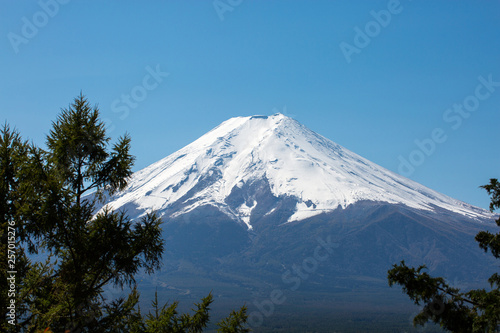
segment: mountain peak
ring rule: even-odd
[[[168,216],[175,217],[188,213],[202,206],[213,206],[233,219],[246,224],[250,230],[253,210],[262,204],[254,194],[245,194],[237,204],[228,202],[232,195],[258,181],[264,182],[275,199],[293,198],[295,204],[288,218],[288,222],[303,220],[319,214],[331,212],[339,208],[344,208],[358,201],[376,201],[405,205],[413,208],[430,211],[437,207],[473,218],[491,217],[489,212],[443,195],[375,164],[310,130],[295,120],[277,112],[271,116],[232,117],[190,144],[171,155],[135,173],[129,183],[127,189],[113,197],[110,203],[115,209],[132,203],[140,213],[154,208]],[[277,207],[270,207],[269,214]]]
[[[282,123],[283,121],[288,122],[295,122],[295,120],[280,113],[277,113],[269,116],[263,115],[257,115],[242,117],[235,117],[231,118],[224,122],[219,126],[214,129],[215,130],[221,127],[227,129],[225,125],[230,125],[234,126],[233,130],[241,126],[246,123],[252,124],[248,126],[271,129],[274,128]]]

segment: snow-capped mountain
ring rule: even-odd
[[[152,275],[139,277],[141,297],[152,300],[157,292],[162,303],[174,298],[190,305],[213,290],[221,304],[248,304],[250,314],[267,313],[276,291],[282,291],[286,300],[283,305],[273,304],[273,321],[281,314],[287,323],[291,317],[289,311],[313,318],[322,310],[326,319],[333,313],[377,311],[381,306],[392,311],[400,311],[411,302],[400,296],[400,290],[388,288],[386,271],[402,260],[413,266],[425,264],[433,275],[446,277],[469,286],[486,281],[496,267],[488,256],[475,244],[474,237],[479,230],[494,230],[493,215],[489,212],[443,195],[375,164],[310,130],[296,121],[281,114],[271,116],[237,117],[228,120],[177,152],[133,174],[126,189],[110,198],[108,203],[112,208],[125,210],[130,218],[136,218],[154,209],[162,215],[165,250],[162,270]],[[267,310],[261,313],[264,303]]]
[[[228,198],[238,190],[260,180],[265,180],[273,196],[277,198],[293,198],[295,206],[291,210],[286,222],[299,221],[362,201],[371,201],[405,205],[412,208],[429,211],[440,208],[472,218],[491,218],[489,212],[441,194],[373,163],[305,127],[295,120],[280,114],[269,116],[235,117],[226,121],[184,148],[134,174],[126,190],[113,197],[109,204],[116,209],[132,204],[139,215],[152,209],[158,210],[166,218],[179,216],[206,205],[214,206],[232,219],[246,224],[252,230],[251,218],[253,210],[261,203],[254,197],[247,197],[236,205],[230,204]],[[264,214],[271,214],[276,205],[269,208]]]

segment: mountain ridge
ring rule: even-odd
[[[113,197],[108,204],[116,209],[128,205],[134,205],[136,211],[144,213],[150,209],[156,209],[166,217],[177,217],[204,205],[212,205],[251,230],[250,216],[259,203],[251,200],[232,207],[225,202],[232,192],[256,180],[266,179],[272,193],[276,198],[291,197],[296,199],[295,211],[290,215],[287,222],[296,222],[364,200],[382,201],[394,204],[404,204],[410,207],[431,211],[438,207],[476,219],[488,219],[493,215],[487,211],[444,195],[386,169],[356,154],[309,129],[293,119],[279,113],[271,116],[234,117],[227,120],[187,146],[139,171],[132,176],[127,189]]]
[[[492,230],[496,227],[492,213],[441,194],[373,163],[316,133],[291,118],[278,114],[271,116],[237,117],[226,121],[185,147],[134,174],[125,190],[110,198],[109,203],[112,209],[124,209],[133,220],[155,208],[162,216],[165,247],[162,269],[151,276],[144,274],[139,277],[138,287],[142,295],[165,302],[173,298],[189,304],[214,290],[222,312],[230,311],[234,304],[248,304],[251,327],[257,331],[261,325],[274,325],[275,319],[288,321],[294,316],[303,318],[311,328],[317,324],[307,317],[321,310],[321,320],[329,320],[330,315],[340,311],[358,313],[356,318],[362,318],[369,312],[376,316],[381,306],[386,315],[411,311],[410,302],[400,291],[387,285],[387,270],[402,260],[413,266],[425,264],[433,275],[444,276],[469,288],[480,286],[495,270],[494,260],[476,245],[474,235],[481,230]],[[286,302],[275,307],[273,318],[268,320],[260,305],[269,304],[271,295],[276,289],[286,293]],[[338,245],[324,260],[317,260],[313,253],[320,243],[329,239]],[[407,329],[406,325],[400,325],[399,332]]]

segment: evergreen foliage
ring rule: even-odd
[[[67,109],[63,109],[48,135],[46,151],[22,141],[20,134],[6,125],[1,129],[0,148],[0,212],[2,268],[1,278],[6,281],[8,223],[15,226],[17,246],[16,259],[17,280],[16,285],[16,325],[10,325],[5,314],[0,321],[1,331],[57,332],[201,332],[209,320],[208,307],[212,300],[211,294],[203,299],[194,315],[177,316],[175,303],[143,318],[138,308],[139,294],[136,289],[134,276],[142,269],[149,275],[160,267],[164,244],[161,234],[161,219],[153,212],[134,222],[129,219],[125,212],[116,212],[106,207],[96,214],[96,204],[105,196],[124,189],[130,176],[134,158],[130,153],[130,137],[126,134],[110,147],[110,138],[106,136],[105,124],[100,120],[98,107],[92,107],[81,93]],[[110,300],[103,296],[104,287],[114,287],[131,289],[127,297]],[[27,260],[22,244],[32,253],[41,253],[47,260],[38,262]],[[6,287],[2,282],[0,303],[4,311],[9,300]],[[246,320],[246,315],[232,315],[226,320],[238,320],[241,328]]]
[[[23,249],[18,246],[14,249],[9,249],[9,243],[14,244],[21,236],[15,220],[17,204],[21,195],[19,177],[22,166],[27,162],[28,154],[30,147],[28,143],[22,140],[18,131],[11,129],[6,123],[0,130],[0,234],[1,238],[0,251],[0,278],[2,282],[0,285],[0,304],[3,316],[0,320],[0,331],[6,332],[13,327],[8,323],[9,317],[6,316],[9,312],[8,307],[11,299],[15,300],[17,315],[23,315],[26,310],[25,304],[21,303],[21,298],[18,292],[14,297],[8,297],[10,286],[7,279],[10,275],[6,272],[14,270],[9,268],[9,264],[12,263],[17,271],[16,276],[22,276],[28,273],[29,264]]]
[[[423,325],[429,321],[436,323],[446,330],[454,332],[500,332],[500,277],[498,273],[493,274],[488,280],[490,286],[489,290],[483,289],[472,290],[465,292],[449,286],[443,278],[439,277],[435,278],[424,272],[425,266],[420,266],[416,268],[408,267],[403,260],[400,264],[394,265],[392,269],[388,271],[388,279],[390,287],[395,284],[401,285],[404,292],[418,305],[425,304],[422,310],[414,319],[414,325]],[[480,231],[475,238],[481,248],[486,252],[490,251],[495,258],[500,258],[500,232],[494,235],[488,231]],[[490,210],[500,209],[500,184],[497,179],[490,179],[490,183],[481,187],[485,189],[491,197]],[[500,218],[496,222],[500,228]]]
[[[233,310],[228,318],[224,319],[220,322],[218,324],[219,327],[218,332],[225,333],[230,333],[239,332],[243,333],[250,332],[250,329],[246,328],[245,325],[247,318],[247,308],[244,306],[238,311]]]

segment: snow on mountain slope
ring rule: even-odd
[[[143,210],[157,209],[168,216],[177,216],[207,204],[217,207],[232,218],[245,223],[251,230],[250,217],[252,211],[257,205],[257,201],[244,203],[236,209],[231,209],[224,201],[235,187],[242,187],[253,180],[266,178],[275,197],[292,196],[297,198],[296,210],[288,221],[298,221],[364,200],[388,202],[425,210],[433,210],[435,206],[473,218],[488,218],[492,216],[488,211],[472,206],[439,193],[377,165],[319,135],[292,119],[281,114],[270,116],[237,117],[229,119],[197,140],[167,157],[135,173],[124,191],[112,197],[109,205],[116,209],[132,202]],[[175,204],[182,209],[170,209]]]

